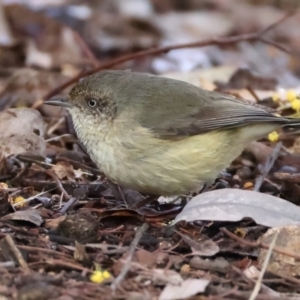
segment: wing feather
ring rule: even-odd
[[[287,119],[276,115],[274,111],[265,107],[256,104],[250,101],[236,98],[230,95],[214,92],[210,92],[198,89],[201,91],[199,98],[204,97],[210,101],[198,101],[202,99],[194,99],[194,102],[189,99],[190,106],[185,106],[184,111],[177,111],[176,116],[173,110],[170,114],[170,118],[167,112],[164,117],[160,115],[160,122],[158,122],[154,125],[150,126],[144,123],[143,125],[150,128],[154,135],[167,139],[177,139],[186,136],[190,136],[204,133],[215,130],[223,130],[232,128],[236,128],[253,124],[271,122],[282,124],[286,123]]]
[[[120,86],[118,90],[117,98],[119,99],[118,112],[124,111],[131,116],[142,126],[151,130],[155,136],[167,139],[179,139],[183,137],[201,134],[211,131],[242,127],[252,124],[272,122],[279,124],[289,124],[290,120],[276,115],[274,111],[249,101],[237,98],[231,95],[210,91],[204,90],[195,86],[182,81],[146,74],[141,74],[130,72],[122,80],[118,80]],[[128,101],[132,101],[130,106]]]

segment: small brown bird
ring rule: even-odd
[[[57,98],[44,102],[47,104],[63,106],[69,111],[79,138],[86,148],[92,159],[108,178],[121,186],[156,195],[177,195],[198,190],[205,184],[213,181],[222,170],[226,167],[240,154],[247,143],[262,137],[280,127],[300,127],[300,120],[281,117],[275,114],[267,108],[237,98],[233,96],[205,90],[184,82],[152,75],[127,71],[103,71],[81,80],[71,91],[67,99]]]

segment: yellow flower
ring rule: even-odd
[[[16,208],[21,208],[26,206],[27,204],[25,199],[21,196],[18,196],[10,200],[10,203]]]
[[[97,283],[101,283],[105,280],[110,278],[111,276],[111,275],[108,271],[99,269],[100,270],[96,270],[91,274],[90,279],[92,282]]]
[[[279,137],[279,135],[276,131],[272,131],[274,132],[271,132],[268,136],[269,141],[274,142],[278,141]]]
[[[291,103],[291,107],[297,112],[299,113],[300,109],[300,100],[298,99],[294,99]]]
[[[286,99],[290,102],[292,102],[296,100],[298,100],[298,96],[296,92],[294,90],[290,90],[288,91],[287,91],[286,95]]]

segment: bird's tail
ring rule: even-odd
[[[300,118],[293,118],[289,117],[284,119],[287,121],[282,124],[282,128],[287,131],[289,131],[300,130]]]

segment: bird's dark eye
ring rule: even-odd
[[[98,105],[98,101],[96,99],[90,98],[91,99],[87,99],[87,104],[90,108],[94,108]]]

